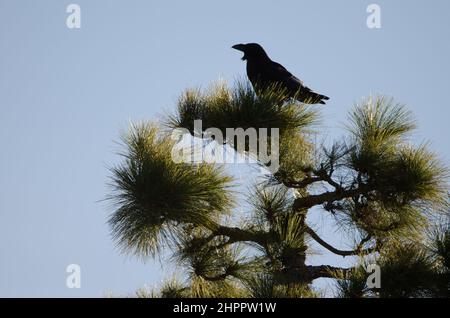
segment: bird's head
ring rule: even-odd
[[[268,57],[262,46],[256,43],[249,43],[247,44],[237,44],[233,46],[232,47],[232,48],[243,52],[245,54],[244,55],[241,60],[256,59],[263,58],[263,59],[267,58],[268,60]]]

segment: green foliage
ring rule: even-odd
[[[239,298],[248,297],[247,291],[241,286],[232,281],[228,280],[214,281],[215,282],[209,281],[197,276],[191,279],[188,284],[181,282],[174,278],[164,281],[161,286],[150,290],[142,288],[137,291],[135,297],[140,298]]]
[[[297,262],[301,262],[305,260],[307,246],[305,242],[305,228],[304,224],[305,216],[306,215],[292,211],[293,198],[291,190],[278,186],[262,189],[258,189],[252,200],[254,208],[254,214],[252,223],[257,231],[267,233],[267,237],[266,244],[260,250],[265,258],[266,262],[270,264],[270,268],[273,273],[278,273],[279,278],[285,280],[290,278],[284,276],[283,272]]]
[[[309,286],[302,284],[291,284],[287,285],[283,284],[277,284],[276,281],[271,274],[262,273],[253,276],[246,280],[245,285],[246,289],[248,293],[250,298],[314,298],[318,296]]]
[[[198,136],[200,132],[194,132],[194,120],[202,120],[202,129],[217,128],[222,132],[223,137],[227,138],[227,128],[241,128],[245,131],[250,128],[254,128],[259,139],[259,128],[267,129],[267,141],[268,151],[271,152],[271,128],[277,128],[280,136],[280,162],[285,173],[291,173],[295,168],[304,164],[308,156],[308,152],[302,151],[307,145],[304,133],[310,129],[318,120],[318,113],[313,107],[290,100],[286,101],[286,93],[275,86],[266,90],[257,96],[249,83],[238,82],[234,88],[230,89],[223,84],[219,84],[204,93],[197,90],[187,90],[179,100],[177,114],[169,118],[167,125],[172,128],[184,128],[189,130],[192,135]],[[246,142],[244,149],[239,149],[238,144],[235,139],[229,137],[223,141],[237,150],[247,152],[251,150]],[[301,148],[295,146],[303,146]]]
[[[194,298],[240,298],[246,296],[245,291],[241,289],[241,287],[234,282],[228,279],[215,281],[209,281],[199,276],[192,278],[190,290],[189,297]]]
[[[160,291],[160,297],[163,298],[182,298],[186,296],[188,292],[188,287],[187,287],[182,283],[175,279],[172,279],[167,281],[161,286]]]
[[[286,99],[286,93],[277,87],[272,87],[256,95],[249,84],[238,83],[233,89],[220,84],[206,92],[189,90],[180,98],[176,115],[169,118],[168,125],[172,128],[186,128],[194,136],[194,120],[201,119],[203,128],[219,128],[225,137],[227,128],[278,128],[280,132],[279,158],[280,170],[268,176],[270,181],[256,187],[252,194],[253,214],[251,219],[232,226],[226,222],[234,203],[231,180],[217,164],[176,163],[171,157],[175,142],[166,132],[151,124],[135,125],[124,137],[123,162],[111,170],[113,191],[109,198],[116,208],[109,221],[114,239],[123,250],[141,257],[155,256],[165,246],[170,246],[173,253],[172,260],[187,270],[186,283],[174,280],[164,283],[159,290],[136,295],[146,297],[317,297],[308,284],[318,277],[335,278],[339,297],[417,297],[430,296],[449,297],[450,232],[447,228],[436,234],[432,248],[425,248],[425,234],[433,220],[432,216],[448,201],[447,169],[426,145],[414,146],[407,141],[415,126],[411,113],[402,106],[384,97],[370,98],[355,106],[349,117],[349,138],[342,138],[330,146],[314,144],[309,136],[319,116],[316,108]],[[353,269],[347,270],[326,266],[309,266],[305,263],[309,240],[313,239],[336,255],[368,255],[381,267],[382,289],[370,290],[366,285],[367,274],[363,265],[368,260],[363,258]],[[318,206],[335,217],[342,229],[364,238],[354,250],[340,251],[318,237],[305,223],[309,209]],[[237,149],[234,140],[225,140]]]
[[[231,246],[226,240],[221,237],[217,237],[213,239],[204,236],[200,236],[189,234],[185,234],[184,238],[179,240],[179,247],[175,255],[179,263],[184,265],[191,278],[200,277],[211,282],[223,281],[227,278],[232,277],[240,279],[246,276],[250,272],[257,269],[258,264],[242,255],[242,251],[239,245]]]
[[[392,99],[388,99],[382,96],[372,97],[364,101],[360,104],[356,106],[350,114],[350,123],[349,130],[360,143],[362,145],[366,145],[368,149],[377,146],[395,146],[396,143],[404,139],[405,136],[415,128],[415,124],[412,118],[411,112],[407,111],[404,106],[395,103]]]
[[[339,298],[361,298],[365,297],[370,294],[370,290],[367,288],[366,283],[368,276],[365,269],[365,265],[360,264],[352,269],[349,274],[349,277],[345,278],[338,274],[337,273],[335,282],[337,290],[336,296]]]
[[[399,204],[419,200],[427,201],[440,200],[445,192],[447,171],[437,159],[435,155],[424,146],[414,148],[405,142],[409,134],[415,127],[411,113],[405,110],[404,107],[382,97],[370,99],[355,108],[351,114],[350,119],[353,125],[349,127],[353,137],[350,147],[349,166],[360,173],[360,177],[377,190],[381,201]]]
[[[217,217],[227,212],[231,205],[231,201],[228,191],[230,178],[224,175],[218,167],[205,164],[196,165],[175,163],[170,156],[173,142],[170,138],[159,134],[157,127],[147,124],[132,127],[130,132],[123,139],[127,150],[123,155],[125,161],[121,165],[112,169],[112,184],[114,193],[110,196],[117,208],[109,220],[114,238],[124,250],[144,257],[152,255],[158,251],[162,243],[178,231],[177,223],[187,223],[209,227],[213,226]]]
[[[443,264],[437,253],[448,250],[442,248],[441,236],[436,241],[438,249],[430,252],[425,246],[409,243],[400,244],[396,243],[388,245],[378,257],[372,259],[369,263],[375,263],[380,267],[381,281],[381,288],[377,289],[369,289],[366,283],[369,274],[365,271],[368,261],[364,265],[360,265],[351,270],[347,278],[337,276],[336,284],[338,291],[338,297],[349,298],[371,297],[394,298],[435,297],[448,297],[449,293],[449,282],[448,269]]]
[[[380,201],[394,205],[401,205],[405,203],[415,202],[419,203],[424,201],[431,203],[437,203],[441,202],[445,189],[445,180],[447,172],[442,166],[434,154],[427,150],[424,145],[416,149],[409,146],[399,144],[393,149],[384,149],[382,153],[377,154],[369,153],[365,151],[356,153],[355,151],[352,164],[364,175],[362,177],[367,180],[367,184],[377,190]],[[362,168],[359,162],[363,162],[365,166]],[[372,147],[370,151],[375,150]]]
[[[420,297],[432,296],[432,292],[436,278],[436,273],[434,269],[434,265],[432,260],[426,251],[416,245],[408,244],[385,250],[379,261],[381,272],[381,287],[378,294],[383,298]]]
[[[317,112],[311,108],[293,101],[284,103],[286,97],[286,93],[276,87],[267,90],[258,96],[254,92],[249,83],[245,83],[237,82],[235,89],[229,89],[223,84],[219,84],[202,94],[199,90],[188,90],[183,94],[178,103],[178,113],[170,118],[168,123],[171,128],[185,128],[192,132],[194,120],[201,119],[205,128],[212,127],[219,128],[225,137],[226,128],[235,127],[240,127],[246,129],[251,127],[256,128],[279,128],[280,130],[299,129],[306,128],[317,121]]]
[[[433,244],[431,250],[432,256],[434,257],[436,264],[437,279],[436,285],[435,292],[434,296],[439,297],[450,297],[450,224],[447,219],[446,223],[441,224],[435,232],[432,241]]]
[[[358,187],[363,190],[360,195],[344,199],[327,207],[329,210],[342,212],[338,217],[346,224],[351,224],[380,239],[387,237],[413,237],[420,238],[428,224],[427,212],[438,210],[446,200],[448,170],[425,145],[415,147],[408,143],[408,138],[415,126],[411,113],[401,105],[383,97],[371,98],[356,106],[351,113],[349,129],[351,136],[347,143],[336,143],[329,149],[324,149],[320,166],[316,170],[328,174],[333,173],[341,178],[339,183],[341,188],[354,189]]]
[[[441,263],[442,271],[446,271],[450,272],[450,225],[447,224],[441,231],[442,232],[437,232],[434,240],[435,248],[434,252],[438,257],[438,261]]]
[[[259,227],[260,230],[267,230],[271,228],[275,225],[277,216],[285,214],[291,209],[293,200],[288,195],[289,189],[277,186],[279,187],[265,188],[257,188],[255,195],[252,196],[250,201],[254,208],[254,215],[253,224]]]
[[[293,130],[289,131],[285,131],[284,135],[281,136],[279,148],[279,160],[280,166],[278,170],[269,180],[276,184],[284,181],[289,182],[293,180],[299,180],[308,175],[313,170],[314,164],[314,146],[307,134],[297,130]]]

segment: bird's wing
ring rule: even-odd
[[[291,82],[292,81],[296,82],[299,86],[304,86],[303,82],[288,71],[285,67],[278,63],[272,61],[271,65],[270,66],[270,70],[269,70],[273,77],[273,80],[278,81],[286,82],[287,81]]]

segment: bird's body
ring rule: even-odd
[[[324,100],[328,100],[330,97],[316,93],[304,85],[303,82],[293,75],[285,68],[282,65],[271,60],[262,47],[258,44],[254,43],[248,44],[239,44],[232,47],[245,53],[242,59],[247,61],[247,75],[249,79],[256,91],[260,89],[263,90],[275,85],[279,85],[288,92],[289,97],[294,98],[304,103],[313,104],[325,104]]]

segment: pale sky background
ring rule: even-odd
[[[274,60],[280,62],[312,88],[331,97],[323,112],[322,130],[329,140],[342,138],[346,114],[354,102],[372,93],[384,93],[407,105],[415,114],[419,127],[413,142],[431,141],[431,146],[447,164],[450,158],[448,93],[450,86],[450,2],[446,0],[422,0],[370,1],[356,0],[228,1],[46,0],[0,0],[0,293],[2,297],[24,296],[37,297],[100,297],[109,292],[126,295],[145,285],[153,286],[172,273],[167,261],[160,262],[150,260],[146,263],[120,254],[112,242],[106,222],[110,207],[101,201],[108,193],[108,167],[119,162],[117,141],[121,130],[125,130],[131,121],[155,119],[174,109],[178,95],[188,87],[204,87],[221,77],[231,82],[245,75],[245,64],[240,60],[241,54],[229,47],[240,42],[260,42]],[[71,30],[66,27],[66,8],[71,2],[81,5],[82,29]],[[349,247],[330,228],[326,219],[315,216],[310,221],[320,226],[325,238],[342,248]],[[378,30],[368,29],[366,7],[374,2],[381,6],[382,28]],[[66,288],[66,266],[72,263],[81,265],[81,289]],[[344,265],[349,263],[325,253],[310,262]]]

